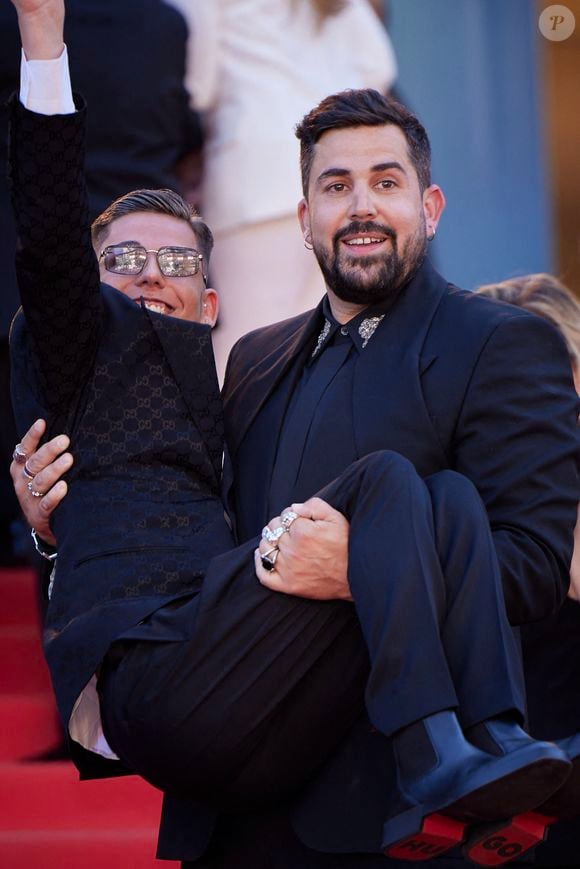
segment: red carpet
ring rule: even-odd
[[[58,745],[60,737],[48,674],[42,656],[36,604],[36,580],[31,570],[0,570],[0,659],[3,663],[0,672],[0,869],[161,869],[179,864],[154,859],[162,795],[135,776],[81,783],[73,765],[68,761],[48,762],[30,760]]]

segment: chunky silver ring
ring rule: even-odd
[[[32,481],[30,481],[27,485],[28,490],[32,496],[36,498],[40,498],[44,497],[46,493],[44,492],[40,492],[34,489]]]
[[[261,561],[263,566],[265,570],[270,571],[274,571],[276,562],[280,552],[277,547],[274,547],[265,553],[260,555]]]
[[[265,526],[262,531],[262,538],[268,542],[273,543],[277,543],[281,537],[286,531],[286,528],[282,525],[272,531],[269,526]]]
[[[290,528],[290,527],[294,521],[298,518],[298,514],[291,510],[288,510],[282,514],[281,519],[281,524],[287,532]]]
[[[13,459],[17,464],[24,465],[26,462],[28,457],[26,453],[22,449],[22,444],[18,443],[14,448],[13,455]]]
[[[27,462],[25,462],[22,467],[22,472],[25,478],[29,480],[33,480],[34,479],[36,475],[30,471],[30,470],[27,465]]]

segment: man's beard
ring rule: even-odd
[[[406,242],[400,254],[397,248],[397,234],[392,228],[375,223],[353,222],[334,235],[332,252],[328,252],[314,242],[313,248],[327,286],[337,297],[344,301],[365,306],[395,297],[398,291],[416,272],[425,258],[427,246],[425,217],[414,234]],[[359,234],[371,235],[389,236],[392,247],[390,252],[375,253],[366,257],[353,258],[347,265],[341,259],[341,239],[348,235]]]

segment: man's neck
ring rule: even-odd
[[[332,315],[337,322],[342,325],[347,323],[368,306],[353,303],[345,301],[337,297],[331,290],[327,288],[328,299]]]

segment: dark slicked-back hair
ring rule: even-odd
[[[113,221],[125,215],[140,212],[164,214],[184,220],[191,226],[197,240],[198,252],[203,254],[204,260],[204,269],[206,271],[213,245],[213,236],[209,228],[196,211],[175,191],[168,189],[140,189],[129,192],[117,199],[94,220],[91,229],[92,240],[94,246],[97,250],[108,233],[109,227]]]
[[[315,145],[323,134],[330,130],[391,124],[400,128],[406,138],[410,159],[416,171],[422,192],[431,184],[431,148],[427,134],[421,123],[405,106],[373,89],[352,89],[343,91],[325,98],[322,102],[308,113],[296,127],[296,135],[300,142],[300,156],[303,194],[307,197],[310,174],[314,157]]]

